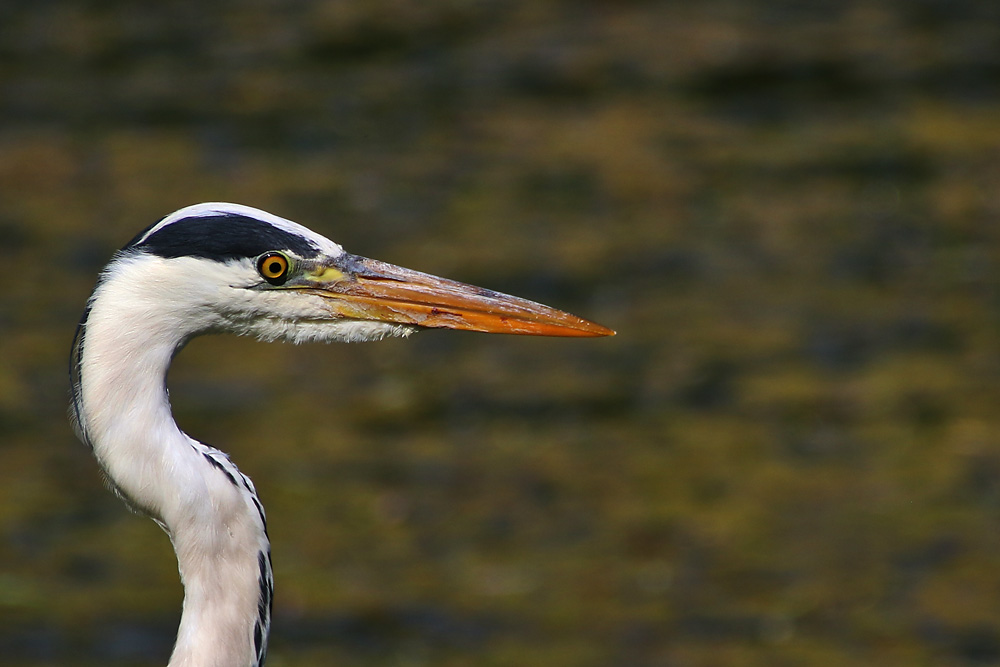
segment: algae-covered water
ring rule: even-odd
[[[66,362],[72,333],[100,267],[134,232],[181,206],[207,200],[242,202],[298,220],[360,254],[547,302],[617,329],[613,340],[550,340],[435,332],[377,344],[292,347],[224,337],[197,339],[178,358],[169,380],[175,415],[187,432],[227,451],[254,480],[267,508],[277,583],[269,665],[526,665],[565,666],[984,665],[1000,661],[1000,8],[987,2],[391,2],[34,2],[0,6],[0,300],[0,665],[165,665],[179,616],[181,591],[168,539],[150,520],[132,514],[104,488],[96,465],[68,426]]]

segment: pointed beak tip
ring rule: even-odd
[[[536,335],[558,337],[594,338],[616,336],[616,331],[591,321],[564,314],[576,320],[572,322],[562,321],[550,324],[537,324],[529,326],[515,333],[524,333],[530,335]]]
[[[614,330],[591,321],[584,320],[583,325],[578,328],[574,328],[572,333],[568,333],[563,335],[575,335],[579,337],[586,337],[590,338],[615,336],[618,333]]]

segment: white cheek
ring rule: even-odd
[[[331,313],[328,302],[321,297],[300,293],[275,291],[245,291],[239,298],[243,306],[232,311],[232,316],[226,329],[241,335],[251,335],[265,341],[283,341],[296,343],[315,342],[353,342],[378,340],[388,337],[406,336],[415,331],[415,327],[381,322],[339,319]]]
[[[406,337],[416,331],[417,327],[406,325],[369,321],[344,320],[325,322],[304,322],[295,328],[292,338],[287,339],[297,343],[310,342],[356,342],[377,341],[389,337]]]

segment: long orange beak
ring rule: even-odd
[[[331,262],[319,267],[295,283],[286,286],[305,290],[327,298],[336,303],[336,310],[339,316],[353,319],[381,321],[430,328],[444,328],[482,332],[548,336],[593,337],[615,335],[613,330],[565,312],[521,298],[411,270],[379,261],[345,253]]]

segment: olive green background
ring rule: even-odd
[[[182,596],[168,539],[150,520],[130,514],[103,486],[97,466],[67,426],[65,362],[72,333],[100,266],[138,230],[181,206],[206,200],[239,201],[300,221],[360,254],[539,300],[616,328],[613,340],[553,340],[436,332],[376,344],[293,347],[225,337],[197,339],[179,356],[169,379],[176,416],[188,433],[226,450],[255,481],[268,511],[277,584],[270,665],[601,665],[724,666],[1000,664],[1000,283],[1000,4],[973,1],[739,2],[376,1],[372,2],[7,2],[0,5],[0,350],[0,665],[155,665],[167,662]]]

